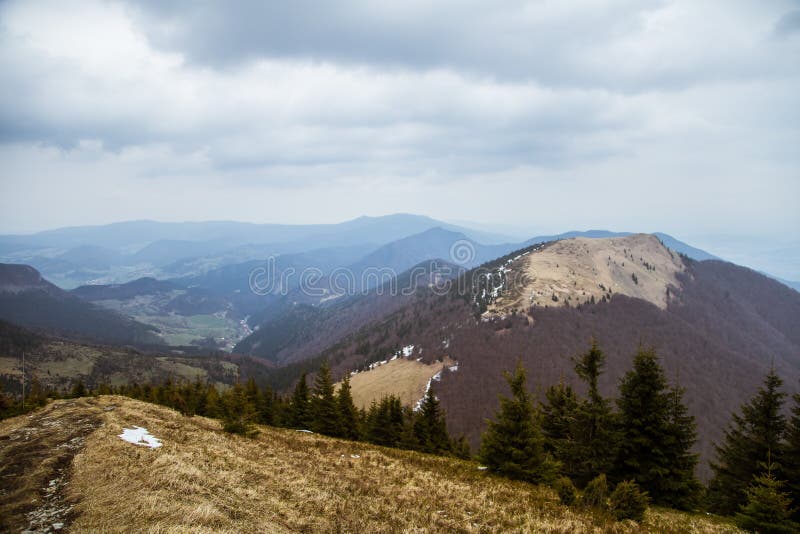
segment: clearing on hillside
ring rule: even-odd
[[[403,404],[412,407],[426,395],[428,385],[432,379],[446,368],[454,367],[457,363],[448,357],[430,364],[426,364],[414,359],[399,357],[368,370],[352,375],[350,379],[353,400],[356,407],[368,409],[372,401],[379,401],[383,396],[392,395],[399,397]]]

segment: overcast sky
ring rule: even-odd
[[[512,226],[530,234],[592,228],[635,231],[664,231],[730,259],[800,280],[800,2],[774,0],[596,1],[399,1],[183,2],[47,1],[0,1],[0,233],[30,232],[53,227],[134,219],[278,222],[335,222],[362,215],[414,212],[442,219]]]

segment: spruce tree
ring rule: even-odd
[[[496,420],[488,422],[488,428],[482,437],[479,459],[493,472],[512,478],[535,483],[554,481],[558,470],[558,464],[547,455],[544,449],[544,439],[526,387],[526,375],[521,361],[513,374],[505,374],[511,390],[511,398],[500,396],[500,409],[497,413]]]
[[[640,348],[634,358],[633,367],[624,377],[620,384],[618,404],[621,437],[618,458],[613,472],[617,480],[633,480],[649,494],[654,503],[672,506],[689,506],[699,486],[693,472],[697,457],[690,452],[695,440],[694,420],[687,412],[681,401],[682,391],[676,388],[669,389],[655,351]]]
[[[312,425],[313,421],[311,411],[308,385],[306,379],[306,373],[303,373],[300,378],[293,391],[288,409],[286,425],[292,428],[299,429],[309,429]]]
[[[253,407],[254,413],[254,422],[263,423],[267,422],[262,420],[262,410],[264,402],[263,393],[258,387],[253,377],[249,377],[244,388],[244,392],[247,402]]]
[[[741,414],[733,414],[731,423],[725,432],[723,443],[715,446],[716,461],[711,463],[713,474],[708,490],[709,505],[713,512],[725,515],[732,515],[747,501],[746,491],[753,481],[764,472],[764,463],[770,457],[779,467],[783,460],[781,440],[786,430],[786,418],[781,412],[785,394],[779,390],[783,383],[773,369],[766,376],[762,386],[751,400],[741,407]]]
[[[697,440],[696,421],[689,413],[683,402],[684,389],[674,385],[669,392],[668,419],[668,427],[666,446],[668,461],[669,474],[663,482],[663,491],[661,501],[672,508],[688,510],[696,506],[702,490],[702,485],[696,477],[695,470],[698,462],[699,454],[691,452]]]
[[[616,420],[609,401],[602,396],[599,391],[598,381],[605,364],[605,356],[593,338],[589,351],[575,358],[575,372],[587,385],[587,398],[579,403],[575,412],[575,419],[572,435],[573,444],[570,448],[568,458],[573,478],[578,486],[582,487],[601,473],[609,473],[614,464],[617,450],[619,437],[616,431]]]
[[[223,429],[227,432],[243,435],[250,436],[257,434],[257,430],[253,426],[256,416],[255,406],[248,400],[245,389],[238,382],[232,389],[226,392],[223,398],[224,415],[223,416]]]
[[[398,442],[396,446],[402,449],[411,450],[422,450],[420,443],[415,432],[418,415],[411,407],[403,406],[402,412],[403,418],[402,428]]]
[[[419,450],[423,452],[435,454],[444,454],[450,450],[450,440],[446,428],[444,416],[440,408],[439,401],[436,397],[432,383],[424,398],[416,415],[413,427],[414,434],[418,443]]]
[[[209,386],[206,391],[206,394],[204,402],[204,411],[203,415],[210,418],[221,418],[223,414],[222,409],[220,396],[215,386]]]
[[[774,465],[768,463],[766,472],[759,474],[746,491],[746,502],[741,507],[735,518],[737,525],[744,530],[766,534],[792,534],[800,531],[800,525],[792,521],[791,498],[784,492],[784,483],[774,477],[773,472]]]
[[[314,382],[314,389],[311,401],[312,427],[315,432],[330,436],[339,436],[341,432],[341,427],[339,419],[339,413],[334,391],[330,368],[327,362],[323,363],[316,375]]]
[[[794,510],[793,519],[800,522],[800,393],[793,396],[793,406],[791,411],[791,415],[786,432],[786,439],[783,462],[782,471],[787,482],[787,488],[789,495],[792,500],[792,507]]]
[[[88,392],[82,380],[79,379],[73,386],[70,393],[71,397],[75,398],[87,396]]]
[[[343,380],[337,392],[337,403],[341,427],[341,436],[347,439],[356,440],[360,438],[359,421],[359,415],[352,398],[349,376],[346,375]]]
[[[403,432],[406,420],[400,399],[392,395],[381,398],[380,402],[375,401],[371,404],[370,409],[366,417],[366,435],[367,441],[379,445],[391,447],[398,447],[403,441]]]
[[[545,394],[546,400],[541,406],[541,427],[545,442],[545,450],[561,463],[562,473],[571,478],[576,478],[579,473],[580,460],[577,454],[577,445],[575,440],[577,411],[579,406],[579,401],[573,389],[562,381],[557,384],[549,387]]]
[[[451,451],[452,455],[459,459],[468,460],[472,458],[471,448],[469,443],[467,439],[464,435],[460,435],[459,437],[451,442]]]
[[[275,395],[271,387],[267,386],[260,392],[259,401],[257,407],[258,415],[258,419],[261,424],[271,425],[275,425]]]

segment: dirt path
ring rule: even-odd
[[[73,458],[83,447],[87,436],[102,424],[101,409],[95,405],[93,399],[58,401],[31,415],[25,417],[24,424],[11,429],[0,429],[0,532],[51,532],[67,529],[73,517],[73,503],[67,502],[64,495]]]

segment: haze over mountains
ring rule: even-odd
[[[502,235],[451,225],[423,216],[400,214],[383,217],[363,217],[335,225],[262,225],[228,222],[189,223],[125,222],[105,226],[64,228],[26,236],[0,236],[0,261],[33,266],[45,279],[72,291],[72,295],[148,326],[145,330],[123,338],[130,341],[225,348],[229,350],[266,320],[279,315],[290,303],[328,307],[343,296],[373,289],[418,264],[435,259],[451,262],[458,268],[468,269],[534,244],[577,237],[587,238],[624,237],[631,233],[597,230],[533,237],[517,243]],[[697,260],[717,259],[712,255],[665,234],[655,234],[668,248]],[[270,280],[270,290],[253,290],[251,275],[262,270],[272,270],[271,277],[288,275],[285,280]],[[302,276],[310,273],[317,277],[313,291],[301,290]],[[19,322],[32,327],[42,322],[20,317]],[[94,326],[87,325],[86,332],[95,331]],[[158,332],[157,338],[144,332]]]
[[[306,370],[313,371],[326,359],[337,378],[356,371],[367,372],[354,383],[373,392],[369,370],[399,357],[413,361],[401,387],[414,392],[434,378],[452,432],[465,435],[474,447],[504,385],[502,374],[520,357],[529,370],[536,393],[561,379],[576,384],[570,359],[596,338],[608,355],[608,369],[599,386],[609,396],[640,343],[657,348],[670,379],[687,388],[686,401],[700,428],[698,449],[707,460],[730,414],[753,389],[771,365],[786,378],[788,391],[797,391],[800,372],[800,293],[747,268],[735,266],[663,233],[653,235],[597,230],[506,241],[504,236],[448,225],[425,217],[398,215],[379,218],[362,218],[336,225],[285,226],[230,223],[123,223],[102,227],[71,228],[27,236],[0,236],[4,262],[0,271],[0,319],[74,344],[90,342],[138,347],[141,352],[121,352],[110,349],[74,349],[83,359],[48,379],[62,385],[72,377],[97,382],[131,376],[126,360],[146,361],[153,354],[147,377],[210,375],[221,383],[250,376],[284,391]],[[30,352],[40,369],[52,370],[52,362],[65,355],[50,342],[37,342]],[[3,371],[8,383],[19,370],[11,357]],[[28,339],[21,334],[8,341],[14,355],[22,350],[14,339]],[[46,281],[50,277],[66,286],[79,286],[67,291]]]
[[[506,235],[453,225],[419,215],[398,214],[380,217],[363,217],[337,224],[293,225],[209,222],[165,223],[150,221],[135,221],[96,226],[62,228],[28,235],[0,235],[0,263],[23,263],[36,267],[50,280],[67,289],[89,283],[121,283],[145,276],[164,278],[197,275],[219,267],[280,254],[300,253],[318,249],[356,249],[354,256],[364,256],[370,247],[374,249],[434,228],[461,233],[475,242],[488,246],[510,243],[525,244],[575,236],[598,237],[627,235],[631,232],[611,232],[600,230],[584,232],[571,231],[556,235],[533,237],[521,240]],[[716,257],[664,234],[656,233],[658,237],[673,249],[697,259],[711,259]],[[393,245],[412,253],[412,247],[432,247],[435,233],[424,238]],[[492,256],[493,250],[486,250],[483,257]],[[409,258],[404,258],[407,264],[417,263]],[[417,259],[422,260],[426,254],[417,254]],[[349,263],[340,259],[340,266]]]

